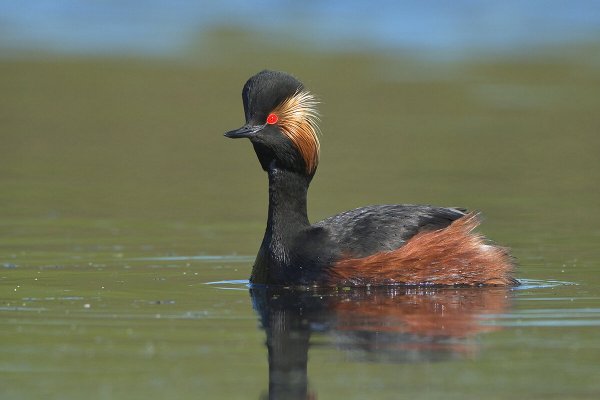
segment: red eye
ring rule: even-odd
[[[277,115],[272,113],[268,115],[267,120],[266,119],[267,124],[272,124],[270,125],[277,123],[278,119]]]

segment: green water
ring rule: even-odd
[[[0,398],[4,399],[262,398],[269,392],[278,398],[385,399],[485,398],[594,399],[600,395],[600,248],[600,113],[598,51],[594,48],[569,51],[569,57],[529,57],[445,63],[385,58],[377,55],[267,54],[241,65],[224,51],[210,62],[188,61],[177,62],[91,59],[1,61],[0,67]],[[511,249],[518,260],[517,276],[526,284],[517,290],[390,290],[289,293],[252,292],[243,285],[262,237],[266,215],[266,180],[248,143],[223,139],[222,132],[242,125],[241,86],[247,77],[265,67],[293,72],[322,99],[322,160],[309,195],[309,212],[313,221],[361,205],[383,203],[429,203],[482,210],[486,218],[481,231]],[[271,374],[268,360],[267,337],[271,352]]]

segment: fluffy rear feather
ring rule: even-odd
[[[327,282],[333,285],[348,283],[353,285],[370,284],[441,285],[466,286],[491,285],[514,285],[519,283],[509,276],[513,266],[512,260],[505,249],[486,243],[482,236],[472,232],[479,224],[478,215],[471,213],[455,221],[449,226],[443,229],[419,233],[407,241],[405,245],[395,250],[382,252],[360,258],[348,258],[337,261],[328,271]]]

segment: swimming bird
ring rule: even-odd
[[[307,192],[318,165],[320,152],[317,99],[298,79],[284,72],[264,70],[251,77],[241,90],[246,123],[242,127],[225,133],[227,138],[246,138],[250,140],[262,168],[269,176],[269,199],[267,227],[251,273],[250,281],[254,284],[305,286],[427,285],[438,286],[505,286],[519,284],[512,276],[513,262],[506,249],[492,244],[474,230],[479,224],[478,214],[459,208],[401,204],[367,206],[343,212],[311,225],[307,213]]]

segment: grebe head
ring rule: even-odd
[[[242,93],[246,124],[238,129],[227,132],[225,136],[231,138],[247,138],[251,141],[263,169],[267,171],[271,168],[282,168],[312,176],[316,170],[319,156],[318,123],[317,101],[314,96],[304,88],[303,84],[291,75],[281,72],[264,70],[250,78],[244,86]]]

